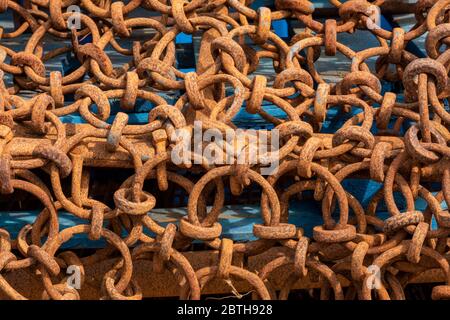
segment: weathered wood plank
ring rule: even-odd
[[[263,223],[258,205],[227,205],[223,209],[219,217],[219,221],[222,226],[222,237],[230,238],[236,241],[244,241],[257,240],[253,234],[253,225]],[[301,201],[291,201],[289,209],[289,222],[304,229],[306,236],[312,237],[312,227],[322,224],[321,207],[321,203],[305,199]],[[20,230],[24,225],[33,223],[38,215],[39,211],[22,211],[18,212],[0,212],[0,228],[4,228],[10,232],[12,238],[16,238]],[[184,207],[180,208],[161,208],[153,209],[148,215],[161,226],[165,226],[169,223],[173,223],[178,224],[181,218],[187,215],[187,209]],[[97,248],[104,247],[107,242],[101,241],[90,241],[86,235],[76,235],[71,240],[64,244],[63,248]],[[61,230],[79,224],[89,224],[89,221],[78,218],[72,214],[62,211],[58,211],[58,218]],[[426,202],[419,198],[416,202],[416,210],[425,210],[426,206]],[[378,190],[368,188],[364,193],[365,201]],[[386,212],[378,212],[377,216],[384,219],[390,215]],[[436,223],[433,219],[432,229],[437,227]],[[443,201],[442,206],[445,211],[446,205]],[[146,234],[153,235],[147,229]],[[124,230],[123,236],[127,235]]]

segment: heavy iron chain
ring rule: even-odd
[[[444,283],[433,288],[432,299],[450,299],[450,273],[448,260],[449,212],[440,206],[443,201],[450,206],[450,114],[446,103],[450,93],[448,82],[450,25],[449,20],[450,0],[419,0],[414,6],[416,23],[412,29],[371,27],[371,12],[386,1],[329,1],[338,8],[339,20],[329,19],[323,23],[313,18],[314,5],[308,0],[276,0],[274,10],[262,7],[254,11],[246,0],[131,0],[127,2],[104,0],[30,0],[26,8],[15,1],[0,0],[0,12],[14,12],[21,22],[11,33],[0,27],[0,39],[26,38],[23,51],[16,52],[0,43],[0,78],[12,77],[12,85],[0,80],[0,192],[13,198],[15,190],[22,190],[39,199],[44,207],[33,224],[24,226],[15,240],[6,229],[0,229],[0,291],[12,299],[27,299],[3,278],[10,270],[39,270],[33,275],[41,279],[44,287],[43,298],[80,299],[78,291],[64,285],[64,270],[70,263],[82,267],[107,259],[115,259],[112,268],[104,274],[101,287],[105,299],[141,299],[140,284],[133,280],[133,265],[141,259],[153,260],[153,272],[176,270],[180,280],[180,298],[200,299],[204,286],[213,278],[246,280],[255,288],[255,299],[287,298],[294,283],[315,272],[321,280],[321,299],[405,299],[404,287],[429,269],[441,269]],[[255,164],[215,165],[203,159],[202,165],[189,167],[173,164],[169,152],[179,143],[170,138],[176,129],[192,131],[195,119],[223,133],[237,128],[233,120],[242,108],[271,122],[282,135],[278,172],[267,177],[260,174],[264,156]],[[264,222],[253,226],[256,241],[236,242],[223,237],[219,218],[228,184],[235,198],[252,182],[261,186],[261,215]],[[124,156],[133,173],[114,193],[114,208],[90,197],[88,167],[97,157],[106,161],[95,165],[109,167],[109,160]],[[159,190],[167,190],[169,180],[189,192],[187,216],[163,228],[148,215],[159,199],[144,189],[145,180],[156,179]],[[314,198],[322,204],[323,225],[314,226],[312,239],[305,236],[302,228],[287,222],[290,197],[314,189]],[[176,68],[175,39],[181,32],[203,36],[196,71],[185,73]],[[338,83],[327,83],[316,68],[316,60],[339,53],[351,60],[350,69]],[[181,252],[195,240],[219,252],[219,263],[195,271]],[[341,182],[354,176],[379,182],[384,187],[374,195],[365,209]],[[111,125],[106,121],[112,113],[110,101],[119,100],[122,111],[132,111],[138,98],[155,104],[145,125],[129,125],[127,113],[117,112]],[[109,245],[88,256],[59,248],[75,235],[85,233],[91,240],[106,239]],[[250,257],[276,247],[280,255],[257,272],[231,264],[235,253]],[[339,33],[354,33],[358,28],[374,34],[380,45],[357,52],[337,40]],[[361,109],[332,135],[319,134],[329,109],[338,107],[341,114]],[[270,30],[273,20],[297,19],[306,29],[285,41]],[[46,71],[46,62],[71,52],[81,65],[67,74]],[[270,289],[269,276],[284,265],[290,273],[278,294]],[[407,44],[425,34],[427,58],[419,58],[405,49]],[[57,213],[63,209],[86,223],[61,229]],[[275,73],[273,82],[255,73],[263,58],[272,60]],[[72,42],[70,46],[48,51],[43,38],[47,35]],[[71,14],[66,12],[71,4],[81,7],[79,31],[68,26]],[[382,93],[381,81],[403,83],[403,99],[392,92]],[[154,31],[126,48],[120,42],[142,29]],[[380,269],[381,284],[373,290],[368,284],[371,265]],[[288,116],[280,119],[264,111],[263,100],[273,104]],[[86,124],[68,126],[59,117],[79,113]],[[172,106],[158,93],[176,90],[182,93]],[[105,51],[108,46],[129,61],[118,66]],[[375,214],[383,200],[391,217],[383,220]],[[398,190],[406,201],[406,209],[401,211],[393,196]],[[193,181],[180,174],[180,169],[195,171],[201,178]],[[276,185],[283,177],[296,177],[288,187]],[[414,207],[419,197],[428,203],[423,213]],[[71,179],[70,195],[61,187],[63,178]],[[431,180],[441,185],[437,193],[425,188]],[[49,185],[34,173],[38,168],[49,177]],[[148,148],[144,156],[135,141],[144,141]],[[375,71],[368,67],[367,60],[376,58]],[[214,199],[211,209],[205,205],[212,194]],[[338,218],[331,215],[336,206],[340,208]],[[193,152],[186,156],[191,159],[202,156]],[[228,94],[225,86],[234,88],[233,94]],[[432,220],[437,220],[437,228],[431,229]],[[350,287],[344,295],[343,283]],[[90,35],[88,44],[80,41]],[[75,102],[65,100],[74,94]]]

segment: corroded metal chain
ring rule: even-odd
[[[420,0],[413,6],[416,23],[409,31],[399,27],[386,31],[376,21],[377,11],[390,1],[329,0],[338,10],[338,19],[314,19],[314,4],[306,0],[276,0],[272,7],[251,8],[251,1],[239,0],[131,0],[127,2],[104,0],[32,0],[21,6],[17,1],[0,0],[0,14],[15,13],[17,24],[12,30],[0,28],[0,194],[11,202],[20,191],[41,202],[39,214],[14,237],[6,225],[0,228],[0,293],[12,299],[30,299],[5,278],[10,271],[32,270],[43,286],[40,299],[81,299],[80,292],[66,284],[66,269],[73,265],[82,270],[99,262],[110,261],[109,269],[101,275],[98,291],[104,299],[142,299],[142,287],[135,277],[137,262],[151,260],[153,267],[148,273],[174,272],[182,299],[200,299],[206,284],[216,277],[231,285],[236,280],[246,280],[254,289],[255,299],[286,299],[297,282],[316,277],[321,299],[405,299],[404,287],[431,270],[440,268],[440,274],[429,281],[442,283],[433,288],[432,299],[450,299],[449,235],[450,215],[446,208],[450,203],[450,121],[448,75],[450,52],[449,0],[432,1]],[[254,186],[258,187],[261,223],[253,225],[254,241],[236,242],[223,236],[220,217],[229,196],[239,199]],[[239,144],[237,119],[241,113],[251,114],[271,125],[256,132],[271,139],[278,132],[279,147],[276,151],[256,149],[256,157],[250,161],[250,141]],[[176,222],[161,226],[152,216],[152,210],[159,205],[160,194],[172,187],[188,193],[187,214]],[[301,226],[291,223],[291,198],[310,192],[321,205],[322,223],[315,225],[309,238]],[[109,202],[93,196],[90,168],[126,168],[130,174],[114,192]],[[232,133],[231,141],[211,143],[218,159],[228,159],[230,149],[242,151],[233,153],[232,161],[217,163],[195,148],[181,149],[186,142],[179,133],[186,133],[188,146],[204,143],[191,139],[198,122],[202,132],[212,129],[223,135]],[[195,72],[178,67],[176,37],[183,33],[201,37]],[[321,58],[340,54],[349,61],[349,69],[337,83],[327,82],[316,66]],[[381,187],[364,206],[345,186],[344,180],[355,178],[377,181]],[[195,241],[219,253],[215,263],[196,270],[184,254]],[[378,45],[359,51],[339,41],[341,35],[363,30],[376,37]],[[81,233],[91,241],[106,240],[107,244],[93,253],[67,249],[64,244]],[[236,256],[254,257],[270,250],[277,253],[257,271],[232,262]],[[272,31],[273,22],[284,19],[295,21],[305,28],[286,40]],[[407,44],[425,36],[427,58],[420,58],[407,50]],[[322,129],[335,112],[346,119],[335,133],[324,134]],[[142,103],[151,104],[145,123],[134,123],[129,119]],[[69,71],[54,71],[53,64],[64,57],[76,62]],[[60,215],[64,210],[81,222],[70,227],[61,227]],[[269,279],[280,268],[286,271],[282,284],[276,289]],[[385,83],[400,83],[403,89],[395,93],[382,89]],[[273,72],[268,78],[258,70],[269,59]],[[275,172],[265,176],[261,169],[275,161],[279,164]],[[55,49],[49,46],[48,38],[69,44]],[[180,148],[184,162],[176,162],[172,154]],[[390,216],[384,219],[376,214],[383,205]],[[78,116],[83,123],[71,124],[63,119]],[[22,46],[14,51],[11,41],[20,39]],[[424,211],[417,208],[417,199],[427,202]],[[75,14],[67,9],[77,5],[81,12]],[[158,192],[149,192],[149,179]],[[76,18],[80,27],[72,27]],[[379,283],[371,285],[375,276]]]

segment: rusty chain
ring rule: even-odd
[[[449,0],[419,0],[414,6],[416,23],[412,29],[371,27],[372,12],[386,1],[349,0],[344,2],[329,0],[338,9],[339,19],[328,19],[323,23],[313,17],[314,4],[306,0],[275,0],[275,8],[250,9],[250,1],[240,0],[131,0],[127,2],[104,0],[30,0],[26,8],[16,1],[0,0],[0,13],[13,12],[20,22],[13,31],[0,30],[0,193],[12,200],[20,189],[38,199],[44,208],[32,224],[25,225],[14,240],[6,228],[0,230],[0,291],[11,299],[28,299],[4,278],[9,271],[32,270],[43,285],[42,299],[82,299],[78,291],[65,285],[65,270],[70,264],[83,268],[103,260],[114,259],[111,269],[102,275],[101,290],[104,299],[142,299],[142,291],[132,269],[139,260],[152,261],[155,274],[168,270],[177,275],[180,299],[201,299],[202,290],[214,277],[225,281],[246,280],[254,289],[254,299],[286,299],[296,282],[314,275],[320,280],[320,299],[405,299],[404,287],[430,269],[441,269],[442,275],[432,292],[432,299],[450,299],[449,247],[450,215],[440,204],[450,205],[450,121],[448,75],[450,52]],[[241,110],[262,117],[281,133],[280,152],[266,154],[253,163],[216,165],[194,152],[184,155],[189,159],[200,158],[200,164],[182,166],[173,162],[169,154],[181,142],[171,138],[176,130],[192,131],[196,120],[223,133],[238,130],[233,121]],[[252,184],[259,186],[262,223],[253,225],[254,241],[237,242],[223,236],[219,217],[224,206],[227,189],[238,198]],[[161,198],[145,189],[147,180],[153,179],[161,192],[174,185],[188,192],[187,215],[175,223],[161,226],[149,214]],[[323,224],[314,227],[311,239],[305,236],[302,227],[289,223],[289,199],[310,190],[321,204]],[[91,181],[87,167],[131,168],[132,173],[113,194],[113,206],[90,195]],[[196,71],[185,73],[177,68],[175,38],[180,33],[202,35]],[[350,60],[350,69],[338,83],[328,83],[317,69],[317,59],[339,54]],[[342,183],[352,177],[374,180],[383,186],[365,208]],[[195,270],[183,253],[194,241],[220,253],[217,263]],[[375,35],[379,45],[358,52],[338,41],[339,34],[352,33],[363,29]],[[89,254],[60,248],[76,234],[86,234],[91,241],[106,239],[107,246]],[[257,271],[233,264],[234,255],[254,256],[271,249],[279,255]],[[306,27],[286,41],[271,31],[272,21],[292,18]],[[351,117],[333,134],[320,134],[329,110],[335,108]],[[140,99],[153,103],[146,124],[130,124],[128,114]],[[69,72],[47,71],[50,62],[71,53],[80,65]],[[406,49],[407,43],[426,35],[426,58],[419,58]],[[283,266],[289,272],[279,291],[273,289],[269,275]],[[63,210],[85,222],[62,229],[58,216]],[[273,81],[256,72],[263,59],[271,60],[275,72]],[[79,30],[69,27],[72,16],[66,9],[74,4],[81,8]],[[47,35],[72,43],[68,46],[49,51],[44,40]],[[263,176],[259,170],[274,156],[280,165],[274,175]],[[402,82],[403,94],[382,91],[382,82]],[[86,124],[68,125],[60,117],[78,113]],[[23,51],[13,51],[4,40],[25,38]],[[374,265],[380,270],[380,284],[376,289],[368,285]],[[276,106],[286,117],[273,116],[263,108],[264,100]],[[173,106],[159,92],[181,92]],[[377,216],[377,208],[383,204],[391,216],[385,220]],[[108,47],[128,62],[116,62],[106,53]],[[420,198],[428,204],[425,211],[416,210],[415,201]],[[407,205],[400,208],[393,193],[400,193]],[[119,100],[121,112],[114,114],[111,102]],[[184,171],[196,172],[198,179],[182,175]],[[439,185],[437,193],[429,188],[431,180]],[[370,60],[376,59],[375,70],[370,70]],[[123,42],[132,38],[131,50]],[[223,153],[225,146],[217,144],[217,149]],[[430,227],[435,219],[438,228]]]

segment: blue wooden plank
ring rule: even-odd
[[[272,8],[276,7],[274,5],[275,0],[256,0],[251,4],[250,8],[251,7],[254,9],[258,8],[262,6]],[[329,0],[309,0],[313,3],[312,4],[315,9],[332,8],[337,8],[331,4],[330,4]]]
[[[253,233],[253,225],[263,223],[258,205],[229,205],[224,207],[219,217],[219,221],[222,226],[222,233],[221,237],[231,238],[235,241],[251,241],[256,239]],[[289,220],[288,222],[304,229],[306,237],[312,237],[312,231],[314,226],[322,224],[321,207],[321,203],[310,200],[303,200],[301,201],[291,201],[289,209]],[[4,228],[10,233],[12,238],[16,238],[21,228],[27,224],[31,224],[35,221],[38,211],[23,211],[21,212],[0,212],[0,228]],[[184,208],[160,209],[154,209],[148,215],[161,226],[165,226],[169,223],[173,223],[178,224],[181,218],[187,215],[187,210]],[[63,248],[100,248],[107,244],[103,241],[90,241],[86,235],[76,235],[71,240],[64,244]],[[59,211],[58,216],[60,230],[76,225],[89,223],[89,221],[80,219],[73,215],[63,211]],[[424,210],[427,206],[425,201],[419,199],[416,203],[416,210]],[[382,219],[386,219],[390,215],[386,212],[378,212],[377,216]],[[436,229],[437,225],[435,219],[432,222],[432,229]],[[150,231],[144,230],[147,235],[154,236]],[[125,230],[121,236],[126,236]],[[446,209],[444,201],[442,207]]]
[[[81,64],[75,56],[75,55],[70,52],[68,52],[65,57],[61,60],[61,70],[60,70],[63,76],[65,76],[71,73],[77,69],[81,66]],[[93,39],[91,34],[82,37],[78,37],[78,39],[79,45],[83,45],[89,43],[91,43]],[[79,80],[81,81],[84,77],[83,75],[83,78]]]
[[[288,38],[289,36],[289,28],[288,21],[283,19],[284,20],[276,20],[272,22],[272,26],[273,30],[279,37],[284,38]]]
[[[128,114],[129,118],[128,123],[136,125],[140,124],[144,124],[148,123],[148,113],[130,113]],[[63,123],[81,124],[86,122],[82,116],[78,113],[68,115],[59,117]],[[110,124],[114,121],[115,116],[113,115],[108,118],[106,122]]]
[[[71,52],[68,52],[62,60],[61,58],[61,67],[60,72],[61,72],[63,76],[67,76],[73,72],[81,66],[81,64],[75,57]],[[84,78],[84,75],[80,80],[81,82]]]
[[[186,34],[182,32],[178,34],[177,35],[175,41],[176,44],[191,44],[193,40],[192,35],[190,34]]]
[[[111,124],[118,111],[128,113],[130,117],[129,124],[144,124],[148,122],[148,113],[155,105],[147,100],[138,99],[135,110],[131,111],[125,111],[120,109],[120,100],[110,99],[111,111],[111,117],[106,121]],[[333,133],[340,129],[345,122],[362,111],[360,108],[353,108],[349,113],[342,113],[339,106],[331,106],[327,111],[326,118],[322,126],[320,133]],[[245,108],[246,104],[245,101],[242,107],[234,118],[232,122],[241,128],[255,128],[273,129],[273,124],[265,120],[258,114],[249,114]],[[269,114],[280,119],[287,119],[287,114],[281,108],[266,101],[262,103],[262,109]],[[77,113],[72,113],[74,114],[59,117],[63,123],[85,123],[84,119]],[[176,92],[167,93],[163,92],[156,92],[166,100],[168,104],[175,104],[179,97]],[[377,133],[377,129],[374,125],[371,131],[375,134]],[[91,108],[93,112],[97,112],[95,103]],[[195,69],[183,69],[183,72],[189,72]]]
[[[382,14],[380,18],[381,18],[380,24],[381,28],[385,30],[392,31],[393,27],[394,27],[393,24],[392,18],[384,14]]]

